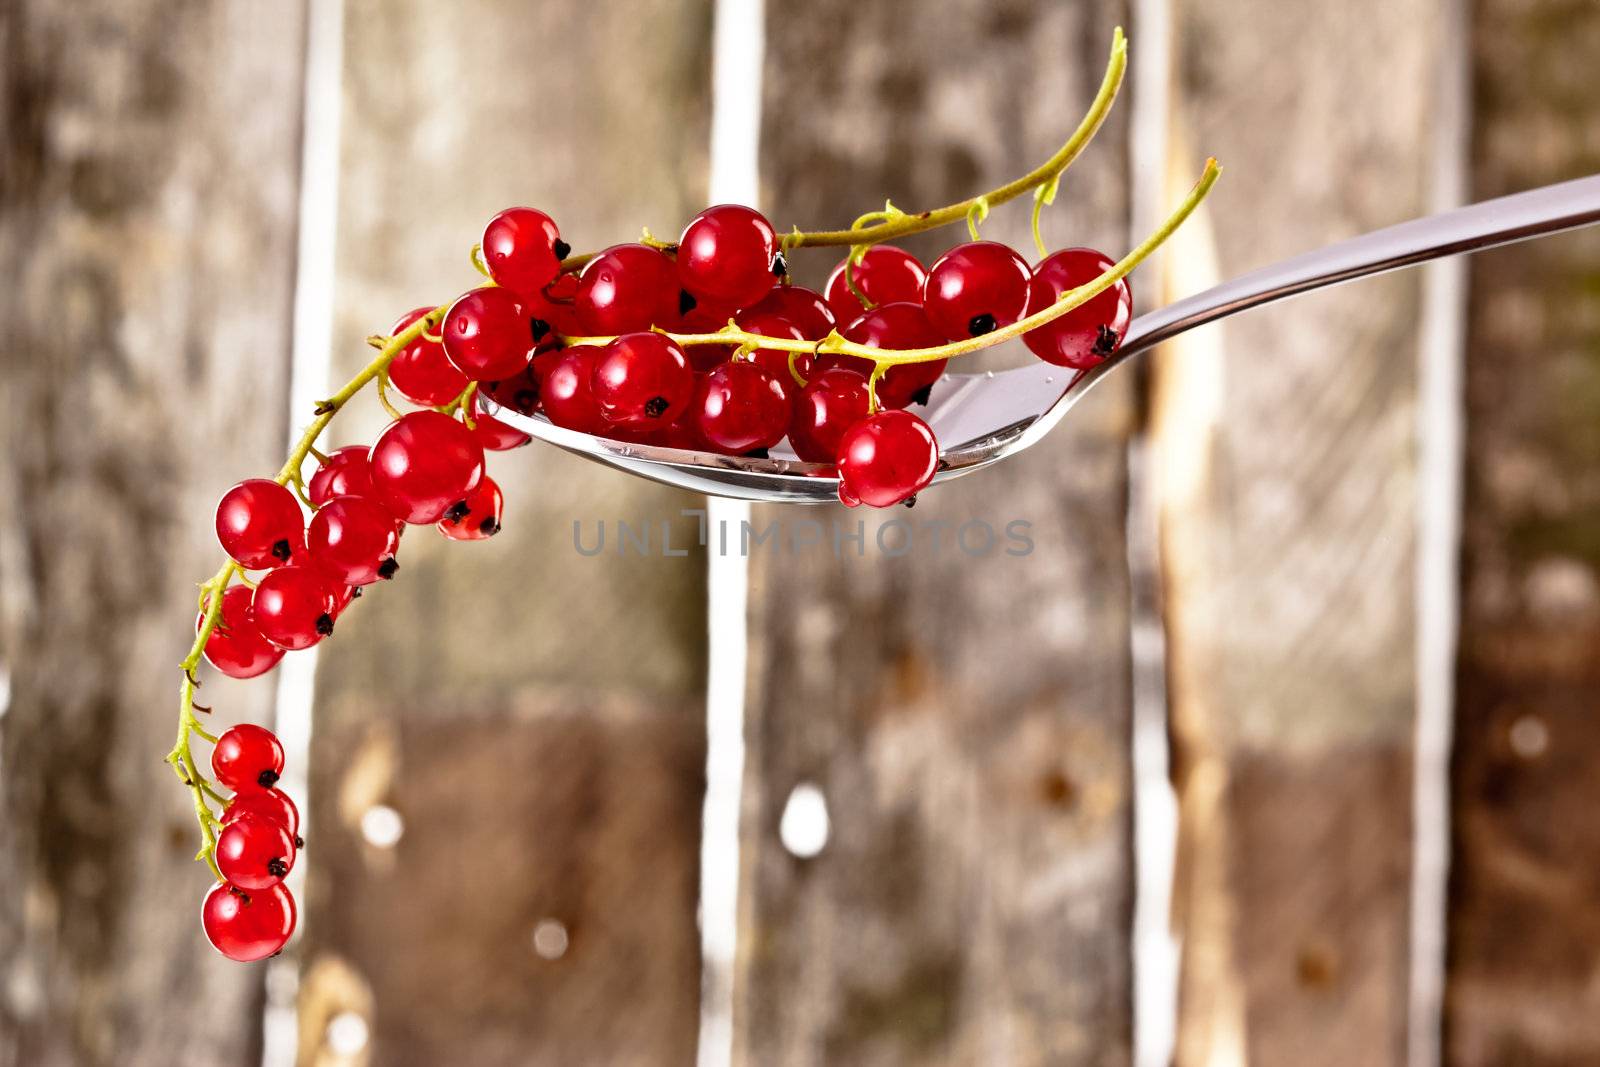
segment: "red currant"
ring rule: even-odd
[[[503,509],[503,496],[498,486],[487,474],[464,500],[454,505],[436,525],[447,538],[458,541],[485,540],[500,531]]]
[[[609,422],[641,429],[669,425],[681,415],[692,398],[695,385],[693,372],[683,351],[675,342],[657,333],[640,332],[621,335],[608,344],[594,362],[592,383],[593,393],[602,414]]]
[[[515,376],[504,379],[482,383],[479,393],[487,396],[498,406],[512,410],[524,416],[531,416],[540,406],[542,382],[539,360],[546,359],[545,368],[549,366],[549,359],[555,352],[542,354]]]
[[[274,821],[285,828],[291,837],[296,839],[297,849],[300,823],[298,808],[287,794],[276,788],[249,788],[238,792],[224,808],[221,821],[225,825],[245,816],[259,817]]]
[[[739,455],[766,450],[777,444],[786,435],[790,411],[789,399],[779,379],[763,366],[741,360],[724,364],[708,374],[697,391],[694,411],[698,427],[707,442],[718,450]]]
[[[395,560],[399,539],[393,517],[374,499],[363,497],[346,496],[335,498],[319,509],[313,517],[308,530],[308,547],[312,561],[326,574],[347,585],[357,586],[392,577],[397,567]]]
[[[271,731],[254,724],[245,723],[233,726],[219,736],[212,753],[211,761],[212,771],[218,782],[229,789],[237,791],[256,787],[267,790],[278,781],[284,766],[284,751],[280,741]]]
[[[540,292],[526,295],[523,304],[524,312],[531,318],[542,319],[550,324],[555,334],[574,336],[582,331],[576,310],[576,298],[579,282],[578,273],[566,272],[561,274]],[[551,339],[547,339],[543,344],[549,344]]]
[[[879,411],[846,430],[840,441],[837,458],[841,500],[847,504],[862,502],[878,507],[887,507],[909,498],[931,482],[938,465],[938,447],[932,431],[924,421],[907,411]]]
[[[907,350],[942,346],[946,341],[931,324],[922,307],[911,302],[885,304],[859,317],[841,332],[847,340],[885,350]],[[877,383],[877,396],[882,406],[893,409],[903,408],[913,402],[926,403],[931,387],[943,372],[948,359],[892,366]],[[847,356],[828,359],[823,363],[850,367],[864,374],[871,374],[871,361]]]
[[[660,251],[641,244],[621,244],[607,249],[586,265],[580,276],[575,298],[576,315],[584,332],[593,335],[618,335],[670,324],[680,313],[681,290],[676,267],[672,260]]]
[[[544,212],[524,207],[513,207],[500,212],[489,221],[482,238],[481,250],[491,278],[499,285],[518,295],[529,295],[537,292],[553,281],[559,272],[561,262],[572,249],[561,238],[555,222]]]
[[[794,405],[789,431],[790,444],[799,458],[808,462],[833,464],[838,455],[840,439],[846,430],[869,415],[870,403],[867,378],[853,369],[835,367],[817,372],[798,393]]]
[[[585,345],[572,347],[561,352],[546,372],[543,379],[542,402],[546,415],[553,425],[589,434],[604,433],[605,423],[592,389],[594,365],[602,350],[598,347]]]
[[[328,461],[317,469],[308,482],[308,495],[313,505],[319,507],[337,496],[376,496],[369,459],[369,448],[364,446],[347,446],[329,454]]]
[[[929,319],[945,337],[954,340],[979,336],[1018,321],[1027,313],[1031,273],[1025,260],[1009,247],[998,242],[980,241],[960,245],[941,256],[929,270],[922,301]]]
[[[413,524],[435,523],[451,505],[464,498],[484,475],[483,447],[463,424],[442,413],[429,410],[410,413],[391,423],[373,445],[370,455],[373,482],[381,501],[393,515]]]
[[[304,520],[299,503],[290,490],[268,479],[250,479],[231,486],[218,503],[215,519],[218,539],[227,555],[247,570],[279,567],[304,550]]]
[[[880,244],[869,247],[860,262],[850,270],[857,290],[876,306],[900,302],[921,303],[927,272],[919,260],[898,247]],[[825,289],[827,302],[836,323],[850,323],[867,309],[852,291],[846,278],[848,257],[835,267],[829,278]]]
[[[265,640],[256,625],[251,607],[252,591],[244,585],[233,585],[223,592],[218,623],[208,637],[204,652],[205,658],[222,673],[230,677],[244,679],[255,677],[269,670],[280,661],[285,652]],[[196,624],[197,634],[206,614],[201,611]]]
[[[795,285],[776,285],[768,295],[745,312],[751,315],[773,315],[787,320],[799,329],[804,339],[815,341],[826,337],[835,326],[835,318],[827,302],[815,290]],[[920,299],[920,281],[915,296]]]
[[[492,380],[511,377],[528,365],[534,345],[548,336],[552,328],[545,320],[525,316],[520,302],[507,289],[484,287],[469,291],[457,299],[447,312],[441,330],[444,351],[450,362],[470,380]]]
[[[735,322],[744,330],[765,336],[793,340],[810,340],[796,324],[774,312],[751,311],[740,312]],[[752,357],[755,363],[769,371],[779,383],[787,396],[792,397],[799,387],[789,369],[790,351],[763,348],[755,350]],[[812,364],[811,352],[802,352],[794,355],[794,368],[803,379],[809,377]]]
[[[737,308],[697,301],[689,309],[678,317],[671,328],[673,333],[713,333],[725,327],[737,315]],[[685,346],[685,353],[693,369],[697,372],[706,372],[728,360],[736,349],[737,345],[702,344]]]
[[[249,893],[220,882],[207,893],[202,910],[202,924],[208,940],[222,955],[236,962],[254,962],[277,954],[292,935],[296,925],[296,909],[292,895],[280,883],[265,890]]]
[[[746,307],[765,296],[786,271],[773,227],[761,213],[743,205],[725,204],[707,208],[690,221],[679,239],[676,270],[683,287],[695,296],[735,307]]]
[[[1129,282],[1124,278],[1083,304],[1022,336],[1029,349],[1048,363],[1085,370],[1101,362],[1116,350],[1131,323],[1133,303]],[[1092,249],[1075,248],[1057,251],[1040,262],[1034,270],[1028,314],[1034,314],[1050,306],[1060,294],[1088,283],[1115,265],[1110,258]]]
[[[474,397],[474,408],[472,432],[475,438],[484,449],[490,451],[507,451],[527,445],[532,441],[531,436],[483,412],[481,403]]]
[[[231,884],[246,891],[263,890],[281,882],[293,866],[296,850],[293,838],[284,826],[275,820],[251,815],[245,815],[225,825],[216,838],[214,857],[222,876]]]
[[[336,592],[329,578],[312,566],[292,565],[275,569],[262,578],[253,595],[252,606],[258,628],[267,640],[281,648],[295,650],[311,647],[333,631],[333,621],[336,608]]]
[[[441,343],[418,336],[391,359],[387,372],[390,384],[407,399],[419,405],[431,407],[446,405],[465,389],[468,379],[449,360]],[[429,307],[416,308],[399,320],[392,329],[392,334],[397,335],[434,309]]]

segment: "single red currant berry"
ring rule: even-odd
[[[553,425],[588,434],[604,433],[605,422],[593,392],[592,385],[594,364],[601,352],[600,348],[586,345],[569,348],[558,355],[543,377],[542,404],[546,415]]]
[[[800,459],[815,463],[833,463],[838,455],[839,442],[846,430],[867,417],[870,411],[870,400],[867,377],[852,369],[837,367],[822,370],[812,376],[796,396],[789,431],[790,444]]]
[[[307,484],[309,497],[313,505],[319,507],[336,496],[376,496],[372,480],[368,446],[347,446],[329,454],[328,461],[317,469]]]
[[[554,280],[559,272],[561,262],[572,249],[561,238],[555,222],[544,212],[524,207],[513,207],[500,212],[489,221],[482,238],[481,250],[491,278],[499,285],[519,295],[535,293]]]
[[[336,609],[336,592],[329,578],[313,566],[292,565],[276,569],[263,577],[253,594],[252,608],[259,630],[266,639],[280,648],[296,650],[310,647],[333,632],[333,621]]]
[[[932,431],[924,421],[907,411],[879,411],[846,430],[840,442],[837,458],[842,501],[850,505],[852,500],[878,507],[887,507],[907,499],[930,483],[938,466],[938,447]]]
[[[900,302],[921,303],[927,273],[921,262],[909,253],[895,246],[879,244],[868,247],[861,262],[854,265],[847,280],[848,257],[837,265],[829,277],[825,290],[827,302],[837,323],[851,323],[867,309],[850,288],[850,281],[875,306]]]
[[[215,517],[217,536],[225,552],[242,567],[250,570],[279,567],[304,550],[304,520],[299,503],[290,490],[269,479],[250,479],[232,486],[219,501]]]
[[[798,328],[803,339],[815,341],[825,338],[835,325],[835,318],[827,302],[816,291],[797,285],[778,285],[761,300],[748,309],[746,314],[765,316],[770,315],[785,319]],[[920,281],[916,289],[916,297],[920,299]],[[858,309],[852,316],[860,314]]]
[[[484,449],[490,451],[507,451],[527,445],[532,441],[531,436],[484,412],[482,400],[475,395],[473,402],[474,410],[472,432],[475,438]]]
[[[941,256],[929,270],[922,301],[930,321],[947,339],[956,340],[979,336],[1016,322],[1027,313],[1031,272],[1023,258],[1005,244],[989,241],[979,241],[960,245]]]
[[[604,348],[594,363],[592,385],[594,397],[602,414],[608,422],[642,429],[669,425],[683,413],[694,393],[694,376],[684,352],[676,343],[660,334],[640,332],[621,335]]]
[[[790,411],[789,399],[779,380],[763,366],[741,360],[724,364],[709,373],[697,391],[694,411],[698,427],[707,442],[719,450],[738,455],[764,451],[776,445],[786,435]]]
[[[501,530],[503,507],[503,496],[497,484],[487,474],[464,499],[451,507],[436,525],[448,539],[460,541],[485,540]]]
[[[616,335],[669,325],[680,313],[681,288],[674,262],[660,251],[641,244],[621,244],[605,250],[583,268],[574,300],[577,317],[584,332],[591,335]]]
[[[468,379],[447,359],[442,343],[418,336],[396,354],[390,363],[387,371],[390,384],[407,399],[419,405],[433,407],[448,404],[465,389]],[[399,320],[391,330],[391,335],[397,335],[435,309],[429,307],[416,308]]]
[[[765,296],[786,270],[773,226],[761,213],[741,205],[726,204],[710,207],[698,214],[685,228],[678,243],[677,272],[683,287],[697,297],[736,307],[746,307]]]
[[[525,416],[530,416],[539,409],[542,387],[542,374],[539,360],[546,360],[543,366],[547,371],[552,352],[535,357],[534,362],[513,377],[480,384],[479,395],[485,395],[497,405]]]
[[[251,606],[252,591],[244,585],[233,585],[223,592],[218,622],[207,639],[204,655],[213,666],[229,677],[244,679],[258,676],[275,666],[285,652],[265,640],[255,623]],[[197,634],[205,618],[205,611],[197,617],[196,630]]]
[[[848,340],[884,350],[910,350],[943,346],[947,341],[932,325],[921,306],[902,302],[883,305],[862,315],[843,330],[842,335]],[[913,402],[926,403],[932,386],[943,372],[949,360],[939,360],[893,366],[878,381],[876,389],[881,406],[892,409],[901,409]],[[818,364],[847,366],[867,376],[873,370],[870,361],[854,357],[829,357]]]
[[[785,350],[764,348],[753,351],[752,360],[771,374],[783,390],[787,398],[792,398],[799,388],[790,369],[790,356],[794,355],[794,370],[803,378],[808,378],[811,372],[812,356],[810,352],[792,353]],[[740,313],[736,320],[738,325],[748,332],[770,337],[794,340],[810,340],[797,325],[776,313],[751,310]]]
[[[296,842],[296,848],[300,847],[298,839],[300,824],[298,808],[287,794],[276,788],[250,788],[238,792],[224,808],[221,821],[225,825],[245,816],[265,818],[281,825]]]
[[[582,328],[576,312],[576,297],[579,281],[578,273],[566,272],[560,274],[540,292],[523,295],[523,311],[531,319],[541,319],[549,323],[553,331],[550,337],[539,344],[541,348],[554,343],[557,335],[575,335],[581,333]]]
[[[410,413],[391,423],[376,440],[370,454],[373,482],[381,502],[395,516],[413,524],[436,523],[450,506],[465,497],[484,475],[483,447],[463,424],[439,412],[429,410]]]
[[[313,517],[308,530],[308,546],[312,562],[326,574],[347,585],[357,586],[392,577],[397,567],[394,557],[400,543],[393,517],[374,499],[363,497],[337,497],[319,509]]]
[[[549,323],[541,319],[525,317],[521,304],[509,291],[499,288],[486,287],[472,290],[458,298],[446,314],[441,330],[444,351],[450,362],[470,380],[491,380],[513,376],[527,366],[534,346],[552,332]]]
[[[294,840],[285,827],[275,820],[247,815],[224,826],[216,840],[214,856],[222,876],[233,886],[249,891],[266,889],[282,881],[292,868],[296,855]]]
[[[292,894],[280,884],[255,892],[247,892],[219,882],[207,893],[202,910],[202,925],[208,940],[222,955],[235,962],[253,962],[273,956],[281,950],[292,935],[296,925],[296,909]]]
[[[1126,277],[1078,307],[1023,335],[1024,344],[1038,357],[1052,364],[1079,369],[1089,369],[1110,356],[1120,344],[1132,320],[1133,300]],[[1063,293],[1090,282],[1115,265],[1109,257],[1092,249],[1075,248],[1058,251],[1042,260],[1034,270],[1028,314],[1045,310]]]
[[[257,725],[247,723],[234,726],[220,735],[213,749],[211,762],[213,773],[219,783],[234,791],[256,787],[264,789],[272,787],[280,777],[284,764],[284,751],[280,741],[271,731]]]

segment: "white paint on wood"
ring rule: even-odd
[[[702,954],[702,993],[698,1056],[699,1067],[724,1067],[732,1062],[733,969],[738,923],[739,823],[745,755],[744,728],[747,644],[748,560],[736,548],[730,555],[725,546],[741,544],[736,534],[751,515],[749,503],[708,497],[706,518],[709,651],[707,669],[706,732],[706,789],[702,830],[700,919]],[[764,48],[764,0],[717,0],[713,28],[710,201],[755,204],[759,197],[759,146]],[[726,527],[733,537],[720,536]]]
[[[1459,562],[1464,454],[1464,359],[1466,308],[1466,262],[1456,257],[1431,263],[1425,269],[1419,351],[1416,588],[1416,702],[1413,789],[1413,837],[1407,1067],[1436,1067],[1441,1062],[1442,1018],[1446,968],[1447,883],[1450,852],[1450,755],[1453,734],[1454,678],[1459,618]],[[1462,0],[1446,0],[1439,56],[1431,210],[1441,211],[1461,204],[1466,196],[1470,87],[1467,14]]]
[[[310,419],[316,401],[329,393],[334,319],[334,292],[344,8],[344,0],[315,0],[310,4],[307,31],[296,283],[294,301],[287,449],[297,440]],[[317,651],[313,649],[287,655],[276,670],[274,725],[285,751],[285,770],[279,785],[299,806],[303,827],[310,826],[311,798],[308,790],[312,709]],[[300,960],[292,942],[288,952],[269,963],[263,1023],[262,1067],[293,1067],[299,1037],[297,1003]],[[302,853],[286,883],[300,905],[297,939],[305,936],[305,872],[315,853]],[[364,1046],[366,1021],[356,1018],[361,1023]]]

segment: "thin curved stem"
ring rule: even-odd
[[[1058,178],[1082,152],[1100,128],[1111,109],[1126,70],[1127,40],[1119,26],[1114,32],[1108,65],[1100,87],[1089,109],[1072,135],[1049,159],[1024,175],[995,189],[937,209],[914,213],[893,209],[871,214],[882,217],[870,224],[841,230],[789,233],[784,240],[784,248],[866,245],[903,237],[963,221],[979,202],[993,208]],[[562,271],[578,271],[597,254],[592,252],[568,257],[562,264]]]

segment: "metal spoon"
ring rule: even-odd
[[[1038,442],[1098,381],[1155,345],[1197,326],[1300,293],[1458,253],[1471,252],[1600,222],[1600,174],[1479,203],[1375,231],[1264,267],[1136,319],[1117,353],[1091,370],[1080,373],[1027,357],[1027,365],[1003,372],[947,375],[935,385],[923,415],[941,444],[941,461],[935,485],[989,466]],[[824,465],[801,462],[782,444],[765,460],[619,442],[553,426],[542,415],[528,416],[490,408],[497,418],[563,449],[632,474],[699,493],[759,501],[822,503],[837,501],[837,481]]]

